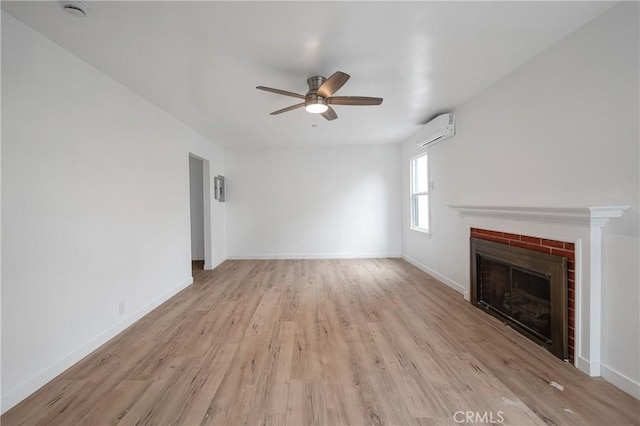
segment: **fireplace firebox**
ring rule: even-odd
[[[471,302],[488,313],[506,322],[513,328],[532,340],[546,348],[556,356],[564,360],[568,358],[567,278],[567,258],[471,237]]]

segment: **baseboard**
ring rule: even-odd
[[[160,305],[188,286],[193,283],[193,278],[189,277],[179,285],[169,290],[146,305],[137,311],[127,316],[75,350],[46,369],[32,377],[22,384],[3,395],[0,399],[0,413],[4,413],[85,357],[134,323]]]
[[[579,356],[576,366],[582,371],[588,375],[592,377],[601,377],[601,362],[593,362]]]
[[[452,288],[462,294],[466,297],[467,291],[467,287],[462,285],[434,270],[430,268],[418,261],[410,257],[403,255],[402,258],[409,263],[425,272],[439,281]]]
[[[212,270],[219,266],[220,265],[226,260],[228,260],[225,258],[221,258],[223,259],[219,259],[216,263],[212,264],[209,264],[205,263],[204,268],[204,270]]]
[[[631,395],[636,398],[640,400],[640,383],[605,365],[601,363],[601,369],[602,377],[617,387]]]
[[[291,259],[351,259],[374,258],[399,258],[402,256],[398,253],[331,253],[327,254],[251,254],[247,255],[243,254],[229,255],[226,259],[233,260],[268,260]]]

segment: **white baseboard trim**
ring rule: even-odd
[[[190,277],[175,287],[169,290],[146,305],[137,311],[127,316],[84,344],[36,375],[30,378],[22,384],[2,395],[0,399],[0,412],[3,414],[17,404],[85,357],[134,323],[160,305],[193,283],[193,278]]]
[[[601,369],[602,377],[617,387],[631,395],[636,398],[640,400],[640,383],[605,365],[601,363]]]
[[[601,377],[601,362],[593,362],[579,356],[576,365],[579,369],[588,375],[592,377]]]
[[[434,270],[430,268],[418,261],[410,257],[403,255],[402,258],[411,264],[450,287],[462,294],[466,298],[467,291],[467,287],[462,285]]]
[[[327,254],[251,254],[247,255],[243,254],[229,255],[226,259],[233,260],[276,260],[289,259],[293,260],[298,259],[351,259],[374,258],[399,258],[402,256],[398,253],[331,253]]]
[[[214,265],[204,263],[206,264],[203,266],[204,270],[212,270],[219,266],[221,264],[226,260],[227,260],[226,258],[222,258],[218,260],[217,261]]]

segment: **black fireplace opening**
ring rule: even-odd
[[[479,262],[482,273],[478,282],[479,292],[478,303],[511,319],[547,343],[551,344],[551,305],[550,282],[549,277],[533,272],[514,267],[510,265],[484,258],[480,255]]]
[[[561,359],[567,359],[568,355],[567,345],[568,323],[566,312],[566,297],[567,287],[566,258],[530,250],[472,238],[471,244],[472,254],[472,303],[491,314],[503,320],[521,333],[545,347]]]

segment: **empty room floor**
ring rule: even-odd
[[[1,418],[2,424],[149,424],[153,425],[244,424],[312,425],[453,424],[462,420],[511,424],[637,424],[640,418],[640,402],[600,378],[590,378],[465,301],[461,295],[400,259],[367,259],[363,260],[297,260],[227,261],[213,271],[195,271],[196,282],[6,413]]]

